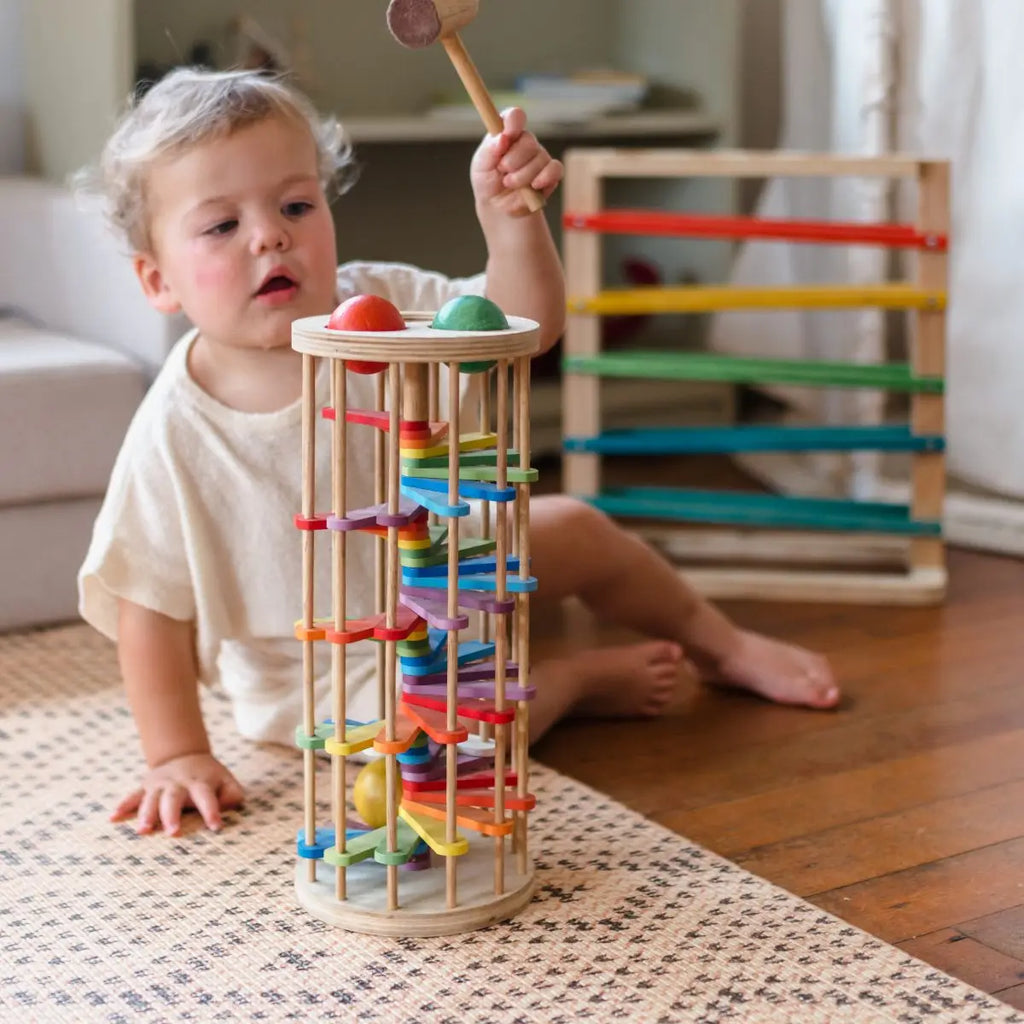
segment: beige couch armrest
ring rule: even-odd
[[[135,278],[127,247],[112,235],[97,205],[78,200],[69,190],[40,180],[24,178],[0,178],[0,223],[5,227],[0,239],[0,304],[21,310],[43,326],[116,349],[138,359],[152,376],[187,325],[183,317],[166,317],[149,307]]]

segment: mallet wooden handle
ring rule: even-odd
[[[452,33],[441,37],[441,41],[466,90],[478,112],[489,134],[500,134],[503,129],[503,121],[476,67],[457,33]],[[536,212],[544,208],[545,202],[543,195],[529,186],[524,186],[519,190],[529,211]]]

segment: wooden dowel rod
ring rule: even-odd
[[[519,408],[521,385],[521,375],[518,371],[518,361],[512,361],[512,395],[511,422],[511,446],[515,447],[519,441],[517,412]],[[511,531],[511,550],[513,555],[519,555],[518,509],[513,511],[513,521]],[[518,650],[518,628],[519,618],[518,614],[513,614],[511,624],[511,642],[513,651]],[[520,494],[517,489],[517,501]]]
[[[508,415],[508,360],[500,360],[497,367],[496,382],[496,416],[497,450],[496,485],[500,489],[507,485]],[[508,502],[497,502],[496,507],[496,600],[503,601],[507,599],[507,563],[509,543],[508,516]],[[508,624],[505,616],[496,614],[494,623],[495,651],[495,706],[498,711],[504,711],[506,706],[506,669],[508,658]],[[509,729],[508,724],[497,724],[494,729],[495,751],[495,782],[494,823],[499,824],[504,821],[506,764]],[[504,835],[494,835],[494,893],[504,893],[504,864],[505,844]]]
[[[451,362],[449,366],[448,386],[449,404],[449,453],[448,504],[454,506],[459,500],[460,373],[458,362]],[[458,678],[458,632],[453,629],[447,633],[446,724],[447,730],[455,730],[457,726]],[[451,619],[458,615],[459,518],[451,515],[448,520],[447,613]],[[446,842],[454,843],[456,838],[457,744],[449,743],[446,747]],[[450,909],[457,905],[457,876],[454,856],[448,856],[446,866],[447,904]]]
[[[523,357],[515,360],[515,373],[519,383],[516,405],[516,433],[521,468],[528,468],[530,464],[530,357]],[[529,702],[520,700],[517,705],[516,730],[516,749],[517,793],[521,798],[527,796],[529,780]],[[529,594],[524,592],[517,595],[516,604],[517,630],[517,656],[520,685],[528,686],[530,675],[530,607]],[[516,531],[519,537],[520,577],[530,576],[530,554],[529,515],[530,485],[525,483],[517,485],[516,508]],[[528,868],[528,823],[527,812],[516,812],[516,836],[517,870],[524,874]]]
[[[481,379],[481,389],[479,399],[479,431],[485,434],[490,432],[492,419],[491,408],[491,383],[489,374],[482,374]],[[485,499],[481,503],[481,537],[487,539],[491,537],[491,503]],[[491,639],[490,614],[484,611],[479,614],[479,625],[480,641],[487,642]],[[482,738],[488,738],[490,731],[488,723],[481,723],[480,734]]]
[[[431,363],[428,367],[428,418],[432,421],[438,421],[441,415],[440,408],[439,375],[439,364],[435,363]]]
[[[388,478],[387,499],[389,512],[393,515],[398,513],[400,502],[400,421],[401,415],[400,364],[393,363],[388,366],[389,404],[389,434],[387,440],[388,455],[387,464]],[[387,559],[385,613],[387,626],[392,629],[397,623],[399,561],[398,554],[398,527],[389,526],[387,540]],[[387,740],[394,742],[396,735],[397,643],[389,639],[385,644],[385,723]],[[391,853],[397,852],[397,802],[396,798],[397,762],[395,753],[388,753],[385,759],[387,850]],[[397,864],[387,864],[387,888],[388,910],[395,910],[398,906],[398,883]]]
[[[385,597],[385,565],[387,542],[385,537],[376,537],[374,541],[374,612],[384,613]],[[382,431],[374,430],[374,502],[379,505],[386,500],[385,439]],[[376,673],[378,696],[378,718],[383,720],[385,716],[385,654],[384,645],[379,643],[375,645]],[[376,409],[384,412],[386,404],[386,375],[382,372],[376,376],[375,385]]]
[[[345,514],[347,497],[347,390],[345,366],[343,360],[331,360],[332,400],[335,416],[332,425],[332,507],[338,517]],[[332,534],[332,569],[334,629],[344,631],[346,618],[346,531],[334,530]],[[346,645],[332,644],[332,713],[335,739],[344,743],[346,730]],[[335,755],[332,760],[333,812],[335,835],[335,847],[339,855],[345,852],[347,812],[345,790],[347,757]],[[335,869],[335,894],[338,901],[346,898],[347,871],[340,863]]]
[[[433,362],[428,365],[428,418],[431,423],[441,420],[440,397],[439,363]],[[431,511],[428,515],[428,523],[433,526],[438,524],[439,518],[436,512]]]
[[[316,497],[315,484],[316,453],[315,444],[316,390],[316,358],[307,354],[302,355],[302,513],[306,518],[313,517]],[[315,616],[314,605],[314,530],[303,530],[302,537],[303,626],[312,631]],[[306,735],[310,737],[315,733],[315,657],[313,642],[306,638],[303,642],[303,724]],[[309,845],[315,844],[316,826],[316,790],[314,752],[311,748],[305,748],[303,757],[304,773],[304,808],[305,842]],[[309,881],[316,880],[316,859],[308,859],[307,876]]]

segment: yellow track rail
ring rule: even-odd
[[[601,315],[655,313],[696,313],[731,309],[870,308],[942,310],[946,304],[946,292],[922,289],[906,284],[881,284],[877,285],[831,285],[776,287],[692,286],[672,288],[654,287],[603,290],[592,297],[572,296],[568,303],[569,312]]]

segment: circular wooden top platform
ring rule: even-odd
[[[539,349],[539,324],[527,318],[508,316],[509,329],[477,332],[437,330],[430,327],[434,313],[402,312],[407,325],[405,330],[352,332],[332,330],[326,327],[327,315],[302,318],[292,324],[292,348],[302,353],[331,358],[419,363],[456,362],[514,358],[535,354]]]

